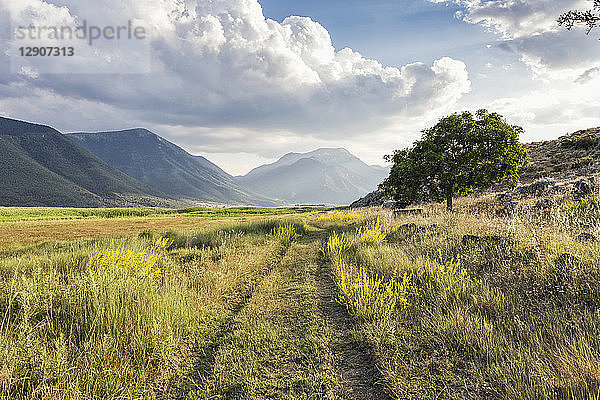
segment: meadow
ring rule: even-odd
[[[546,399],[600,399],[600,247],[596,240],[600,223],[600,199],[597,195],[541,210],[532,207],[509,215],[492,195],[459,199],[452,214],[439,204],[424,205],[422,214],[395,216],[388,210],[285,209],[168,211],[151,209],[134,211],[58,209],[34,210],[3,209],[0,233],[0,399]],[[12,240],[17,225],[21,239]]]

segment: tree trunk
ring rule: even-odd
[[[450,190],[447,192],[446,199],[447,207],[447,211],[453,211],[453,192],[454,191]]]

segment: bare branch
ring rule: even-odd
[[[564,26],[567,30],[571,30],[575,25],[584,24],[587,28],[586,34],[588,34],[596,27],[600,24],[600,0],[594,0],[593,6],[592,10],[583,11],[577,10],[572,10],[565,13],[560,16],[557,21],[560,26]]]

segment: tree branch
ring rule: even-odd
[[[600,24],[600,0],[594,0],[594,2],[592,10],[583,11],[577,10],[572,10],[565,13],[560,16],[557,21],[560,26],[564,26],[567,30],[571,30],[575,25],[582,24],[587,26],[586,34],[588,34],[596,27]]]

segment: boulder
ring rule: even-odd
[[[536,203],[535,208],[539,210],[545,210],[550,209],[553,207],[554,203],[552,200],[546,198],[542,198],[544,199],[541,199]]]
[[[597,173],[599,172],[598,168],[592,167],[588,167],[584,168],[581,168],[577,170],[577,175],[582,176],[592,175]]]
[[[597,237],[593,234],[586,232],[581,232],[576,238],[577,241],[584,242],[595,242],[597,241]]]
[[[513,190],[514,193],[522,196],[537,195],[549,190],[550,188],[554,187],[557,183],[556,179],[548,178],[542,178],[532,183],[527,185],[522,185],[518,187]]]
[[[547,191],[550,194],[557,194],[564,193],[568,191],[567,187],[563,184],[558,184],[549,188]]]
[[[391,209],[395,208],[396,203],[393,201],[390,200],[383,203],[382,208],[385,209]]]
[[[574,196],[576,199],[580,199],[584,197],[592,194],[595,187],[595,177],[588,177],[590,178],[581,179],[575,182],[573,186],[574,186]]]
[[[403,225],[402,225],[397,228],[398,231],[416,231],[418,227],[415,223],[408,223]]]

